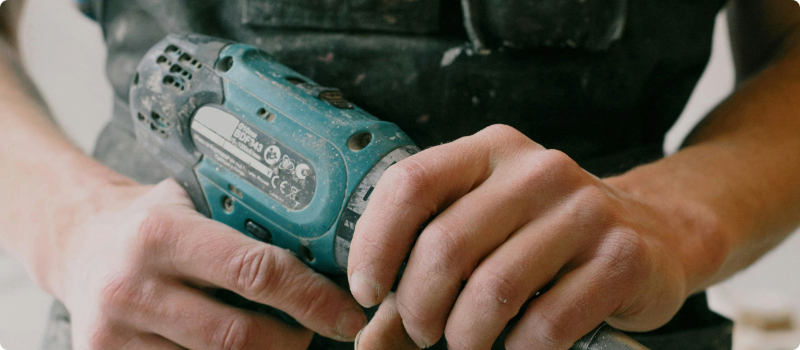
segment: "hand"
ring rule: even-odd
[[[445,335],[450,349],[489,349],[512,318],[522,312],[504,342],[508,349],[565,350],[604,320],[623,330],[648,331],[666,323],[712,271],[697,266],[720,266],[726,244],[711,244],[707,233],[717,226],[701,207],[673,195],[651,200],[623,189],[623,179],[601,180],[583,170],[564,153],[545,149],[509,126],[492,126],[472,136],[422,152],[391,167],[380,180],[363,215],[357,225],[351,247],[348,274],[353,295],[365,307],[383,302],[404,259],[409,259],[396,293],[396,305],[380,308],[385,313],[401,319],[403,327],[392,321],[371,322],[360,338],[360,349],[381,348],[381,338],[395,338],[402,327],[418,347],[429,347]],[[524,304],[550,284],[550,288],[521,311]],[[711,260],[713,264],[699,264],[701,260]],[[419,235],[419,227],[430,220]]]
[[[341,340],[352,340],[367,320],[362,311],[349,294],[321,275],[312,271],[286,250],[258,242],[220,223],[208,219],[197,213],[183,189],[171,179],[153,187],[144,187],[128,190],[128,200],[119,211],[103,210],[80,225],[66,246],[61,298],[71,313],[75,349],[303,349],[307,348],[315,331],[325,336]],[[227,306],[209,296],[208,291],[217,288],[227,289],[254,301],[275,307],[294,317],[302,326],[288,325],[273,317]]]

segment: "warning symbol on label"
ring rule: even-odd
[[[279,147],[275,145],[272,145],[267,148],[264,155],[266,163],[270,165],[275,165],[281,158],[281,151]]]

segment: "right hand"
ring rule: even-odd
[[[208,219],[196,212],[185,191],[171,179],[153,187],[142,186],[127,190],[126,202],[119,206],[122,210],[102,209],[74,229],[63,253],[59,297],[71,314],[75,350],[98,349],[306,349],[314,333],[343,341],[352,341],[366,321],[363,311],[351,296],[322,275],[314,272],[287,251],[252,239],[220,223]],[[218,288],[230,290],[250,300],[275,307],[294,317],[302,326],[287,325],[274,317],[228,306],[212,298],[207,292]]]

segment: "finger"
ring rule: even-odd
[[[420,226],[433,215],[446,207],[481,183],[489,176],[497,158],[508,155],[515,147],[498,147],[510,145],[529,146],[534,143],[517,131],[505,126],[495,126],[486,129],[473,136],[462,138],[452,143],[432,148],[402,161],[388,169],[376,186],[366,210],[357,224],[350,250],[348,273],[352,294],[361,304],[368,307],[378,304],[387,293],[418,232]]]
[[[531,303],[519,321],[506,338],[506,348],[510,350],[534,349],[549,350],[567,350],[580,338],[591,331],[619,309],[625,297],[620,289],[609,288],[609,282],[615,279],[613,269],[609,269],[609,264],[594,262],[581,267],[559,279],[553,287]]]
[[[391,293],[384,299],[377,312],[368,325],[359,334],[355,343],[355,350],[418,350],[419,348],[406,333],[396,306],[395,294]]]
[[[445,333],[451,349],[489,349],[510,320],[519,313],[520,309],[534,294],[545,286],[558,274],[563,272],[565,266],[580,250],[584,243],[581,235],[569,232],[574,229],[568,215],[551,215],[530,223],[518,231],[501,246],[487,257],[473,273],[454,305],[447,320]]]
[[[152,334],[143,335],[137,336],[132,339],[121,348],[121,350],[182,350],[186,349],[158,335]]]
[[[73,349],[120,349],[140,332],[128,326],[109,319],[104,319],[98,320],[93,318],[89,319],[83,318],[89,315],[78,313],[73,313],[68,320],[71,330],[71,336],[66,341],[71,344]]]
[[[508,237],[540,212],[541,200],[537,200],[537,196],[544,196],[546,191],[537,191],[536,184],[527,183],[533,176],[512,176],[511,172],[527,172],[518,168],[505,171],[499,169],[477,188],[458,200],[435,218],[421,233],[413,249],[397,291],[398,307],[407,331],[422,347],[437,342],[443,333],[449,312],[461,291],[463,282],[469,278],[478,263],[503,243]]]
[[[140,329],[157,334],[185,348],[199,350],[228,349],[305,349],[310,343],[313,333],[301,327],[290,326],[268,315],[251,312],[225,305],[214,300],[197,290],[176,286],[165,290],[155,297],[157,301],[149,308],[140,308],[128,310],[128,321]]]
[[[176,204],[189,209],[195,210],[195,207],[185,189],[178,184],[173,178],[168,178],[151,187],[139,201],[137,201],[135,205],[145,208],[155,205],[172,204]],[[139,191],[142,189],[135,189]]]
[[[170,257],[166,268],[181,277],[209,284],[232,291],[252,301],[277,308],[289,314],[306,327],[326,337],[352,341],[366,323],[366,318],[361,308],[347,292],[302,263],[288,251],[256,241],[222,224],[197,215],[193,216],[170,213],[162,213],[165,224],[150,230],[181,230],[168,236],[173,237],[159,244],[152,244],[158,249],[167,249],[167,253],[162,254]],[[175,217],[181,216],[180,222],[169,222]]]

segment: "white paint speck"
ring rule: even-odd
[[[441,67],[446,67],[452,64],[456,59],[462,52],[463,48],[461,47],[455,47],[446,51],[443,56],[441,63]]]

